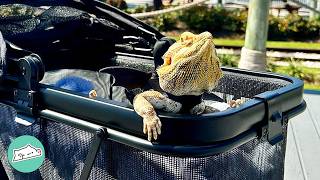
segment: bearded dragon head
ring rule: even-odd
[[[222,71],[220,67],[219,59],[217,56],[213,42],[213,38],[210,32],[204,32],[198,35],[188,32],[186,32],[180,35],[180,40],[173,44],[163,56],[164,64],[157,69],[160,87],[166,92],[170,93],[176,96],[189,95],[200,95],[207,91],[210,91],[215,88],[219,80],[222,76]]]

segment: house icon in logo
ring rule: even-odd
[[[41,157],[43,153],[41,149],[42,148],[37,148],[31,145],[32,144],[27,144],[27,145],[18,149],[13,149],[13,156],[12,163],[23,161],[36,158]]]

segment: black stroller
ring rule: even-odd
[[[134,111],[130,103],[125,97],[126,89],[145,86],[162,55],[173,42],[151,27],[108,5],[96,0],[1,0],[0,5],[0,30],[3,36],[0,40],[1,45],[0,58],[0,151],[3,172],[11,179],[283,179],[287,124],[289,119],[303,111],[306,105],[302,97],[303,91],[303,82],[297,79],[276,74],[255,72],[231,68],[223,68],[224,76],[213,93],[225,101],[241,98],[248,100],[239,108],[231,109],[221,112],[199,115],[158,113],[165,130],[157,141],[150,143],[142,132],[142,120]],[[7,150],[12,140],[22,135],[30,135],[38,138],[45,147],[46,156],[43,165],[37,170],[31,173],[21,173],[12,168],[8,163]],[[71,74],[84,72],[101,89],[97,92],[104,96],[100,99],[91,99],[81,94],[52,86],[50,82],[62,71]],[[28,123],[22,124],[15,121],[16,117],[23,119]]]

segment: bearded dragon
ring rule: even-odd
[[[151,142],[152,138],[156,140],[161,133],[161,122],[154,109],[160,109],[169,112],[176,113],[180,111],[182,107],[181,103],[174,100],[170,97],[200,96],[205,92],[213,90],[222,76],[222,71],[220,67],[219,59],[217,56],[213,42],[213,38],[210,32],[204,32],[198,35],[189,32],[181,33],[180,39],[177,42],[170,46],[166,53],[163,56],[164,63],[156,70],[159,77],[159,84],[161,88],[168,96],[165,95],[157,91],[149,90],[136,95],[133,100],[133,105],[135,112],[143,118],[143,133],[148,135],[148,140]],[[201,99],[199,103],[189,109],[190,114],[200,114],[204,112],[206,108],[205,104]],[[234,107],[241,102],[238,101],[231,101],[229,106]]]

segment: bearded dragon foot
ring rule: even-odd
[[[89,93],[89,98],[95,99],[97,96],[97,94],[96,90],[91,90]]]
[[[160,136],[161,132],[161,127],[162,125],[160,119],[156,116],[147,116],[143,118],[143,131],[145,135],[146,133],[148,137],[148,141],[151,141],[152,139],[156,140],[159,134]]]
[[[239,107],[241,104],[245,103],[245,100],[243,99],[238,99],[234,100],[231,100],[229,103],[230,107],[233,108]]]
[[[206,107],[204,102],[202,101],[201,103],[193,107],[190,111],[191,114],[196,114],[197,115],[201,114],[205,111]]]

